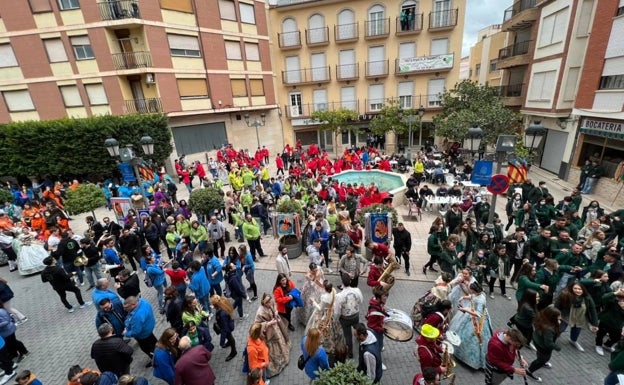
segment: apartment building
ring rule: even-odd
[[[300,140],[304,144],[317,143],[330,151],[348,146],[365,144],[368,134],[368,123],[388,100],[397,100],[403,109],[426,109],[421,123],[415,119],[412,142],[418,147],[435,136],[431,119],[440,109],[440,93],[458,82],[466,0],[409,0],[393,2],[330,0],[276,0],[269,3],[270,34],[272,47],[273,67],[276,77],[276,98],[285,119],[284,130],[291,141]],[[321,131],[309,118],[314,111],[324,109],[334,110],[342,107],[357,111],[360,118],[355,124],[359,133],[345,131],[336,138],[333,133]],[[386,137],[386,151],[392,152],[408,143],[407,134],[397,137],[390,133]]]
[[[253,150],[260,142],[270,148],[280,150],[283,145],[274,91],[265,3],[251,0],[223,0],[207,2],[192,0],[139,1],[135,0],[25,0],[0,2],[0,122],[53,119],[65,117],[86,117],[95,115],[163,112],[168,114],[177,154],[201,154],[219,147],[225,142]],[[267,126],[247,126],[244,117],[247,113],[260,122],[263,112]]]
[[[478,83],[495,87],[500,87],[502,79],[502,72],[498,65],[499,50],[503,48],[507,42],[509,32],[502,32],[502,24],[494,24],[479,31],[477,43],[470,48],[469,77],[470,80]],[[507,95],[507,90],[504,90],[503,94]]]
[[[595,189],[596,194],[615,207],[624,204],[624,197],[621,193],[622,169],[624,162],[624,0],[597,0],[589,43],[580,80],[580,88],[584,91],[578,93],[572,114],[580,121],[578,137],[572,156],[572,167],[567,179],[573,182],[579,181],[580,169],[586,159],[598,159],[606,173]]]

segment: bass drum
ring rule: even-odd
[[[394,341],[404,342],[409,341],[413,338],[413,324],[411,318],[406,312],[396,309],[388,309],[389,317],[384,320],[384,335]]]

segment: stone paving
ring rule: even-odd
[[[18,369],[31,369],[44,384],[64,384],[69,366],[76,364],[86,367],[96,367],[90,356],[90,348],[97,335],[94,323],[95,310],[93,306],[68,314],[49,285],[41,282],[39,275],[23,277],[15,273],[9,273],[7,266],[0,268],[0,275],[7,280],[15,292],[14,306],[28,316],[29,321],[18,327],[17,337],[24,342],[32,354],[23,360]],[[569,336],[566,332],[561,338],[562,352],[554,352],[552,370],[542,369],[537,373],[549,384],[602,384],[607,372],[608,357],[601,357],[593,352],[593,333],[583,330],[580,340],[587,352],[580,353],[567,343]],[[409,313],[417,297],[430,287],[434,275],[424,276],[419,269],[428,258],[426,254],[426,239],[429,226],[434,217],[434,213],[424,212],[422,222],[405,222],[407,229],[411,232],[414,244],[411,255],[412,267],[411,277],[407,277],[402,269],[395,272],[397,280],[388,302],[388,307],[400,309]],[[414,374],[419,371],[419,364],[413,355],[414,341],[401,343],[387,340],[383,358],[389,369],[383,373],[382,384],[411,384]],[[241,355],[229,362],[224,361],[229,351],[217,347],[214,351],[211,363],[217,377],[217,384],[243,384],[245,379],[241,369]],[[272,291],[276,275],[274,261],[278,243],[274,238],[262,240],[264,249],[270,256],[259,260],[256,279],[260,293]],[[271,380],[272,385],[289,384],[308,384],[307,378],[296,366],[296,361],[299,356],[303,327],[298,326],[296,331],[291,333],[292,346],[291,363],[281,374]],[[497,296],[495,300],[488,299],[488,307],[494,328],[504,327],[507,320],[514,312],[516,303]],[[259,304],[244,302],[245,312],[251,315],[247,320],[237,322],[235,336],[240,353],[245,343],[248,329]],[[551,175],[540,170],[531,170],[533,180],[546,180],[550,190],[558,200],[572,188],[560,181],[553,180]],[[131,370],[133,374],[144,375],[154,384],[165,383],[151,376],[151,370],[144,367],[148,360],[132,340],[135,352]],[[456,385],[483,383],[483,372],[470,370],[458,363]],[[307,259],[304,255],[291,262],[295,282],[299,287],[303,282],[303,273],[307,268]],[[143,287],[143,294],[152,304],[153,308],[157,309],[154,289]],[[158,315],[155,333],[157,337],[168,325],[163,316]],[[75,216],[71,225],[81,233],[84,226],[84,215]],[[371,289],[360,279],[360,286],[366,300],[371,297]],[[504,212],[505,198],[498,201],[498,213]],[[108,214],[104,208],[95,211],[98,218]],[[536,356],[532,351],[526,351],[525,356],[529,361]],[[82,292],[86,301],[91,295],[84,285]],[[329,278],[337,285],[339,276],[332,273]],[[73,294],[68,294],[69,303],[76,303]],[[512,383],[521,384],[523,380],[517,376]],[[406,208],[399,207],[400,214],[406,214]],[[585,205],[592,196],[584,197]],[[179,193],[185,192],[185,188],[180,188]]]

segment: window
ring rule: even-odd
[[[50,63],[63,62],[69,61],[62,41],[59,37],[55,39],[49,39],[43,40],[44,45],[49,59]]]
[[[384,85],[380,84],[369,85],[368,95],[369,93],[368,110],[371,111],[379,111],[383,108],[384,102]]]
[[[443,38],[441,39],[432,39],[431,44],[431,55],[438,55],[447,54],[449,49],[449,39],[447,38]]]
[[[428,83],[428,107],[436,107],[441,105],[441,99],[440,95],[444,92],[445,86],[445,79],[430,79]]]
[[[399,107],[405,109],[411,109],[413,106],[412,99],[413,89],[414,85],[413,82],[399,82],[398,87]]]
[[[261,79],[250,79],[250,90],[251,96],[263,96],[265,95],[264,91],[264,87],[263,80]]]
[[[317,89],[313,91],[314,112],[315,111],[326,111],[327,109],[327,90],[323,89]]]
[[[18,66],[18,63],[10,44],[2,44],[0,47],[0,68],[13,67]]]
[[[479,76],[480,74],[481,64],[476,64],[475,69],[475,76]]]
[[[235,6],[234,1],[228,0],[219,0],[219,9],[221,17],[221,19],[227,20],[231,20],[235,21],[237,20]]]
[[[489,61],[491,62],[490,63],[489,72],[495,72],[497,69],[497,59],[493,59]]]
[[[177,11],[188,13],[193,13],[193,8],[191,0],[160,0],[160,4],[162,9]]]
[[[416,44],[413,42],[406,42],[404,43],[400,43],[399,46],[399,59],[403,59],[412,58],[416,57]]]
[[[564,38],[567,31],[566,27],[569,7],[567,7],[559,11],[543,18],[540,29],[539,46],[542,47],[561,42]]]
[[[243,3],[239,3],[240,17],[240,21],[243,23],[251,24],[255,24],[255,19],[254,6],[250,4]]]
[[[33,102],[31,98],[28,90],[18,90],[16,91],[6,91],[2,92],[6,104],[9,111],[12,112],[31,111],[35,109]]]
[[[251,61],[260,61],[259,46],[257,43],[245,43],[245,54],[246,60]]]
[[[593,0],[583,0],[580,13],[579,20],[577,28],[576,37],[583,37],[588,35],[590,28],[591,21],[594,2]]]
[[[245,79],[231,79],[231,85],[232,93],[233,97],[246,97],[247,95],[247,91],[245,81]]]
[[[529,99],[537,101],[550,101],[555,88],[555,82],[556,70],[534,73],[531,80],[531,89],[529,93]]]
[[[355,15],[353,11],[349,10],[342,10],[338,15],[338,24],[336,40],[341,40],[352,39],[357,37],[357,24],[355,21]]]
[[[301,93],[299,92],[292,92],[289,94],[290,102],[290,116],[293,117],[298,117],[302,115],[303,113],[302,100]]]
[[[89,104],[93,106],[98,105],[107,105],[108,101],[107,96],[102,83],[98,83],[96,84],[86,84],[85,89],[89,100]]]
[[[382,35],[386,33],[384,15],[385,17],[385,9],[379,5],[375,5],[369,10],[368,17],[368,36],[373,36]]]
[[[430,22],[430,26],[434,28],[444,27],[452,25],[452,19],[451,0],[435,0],[432,15],[432,19]]]
[[[603,90],[610,89],[624,89],[624,75],[612,75],[610,76],[602,76],[601,78],[600,85],[599,89]]]
[[[78,90],[77,86],[73,85],[68,86],[60,86],[59,89],[62,95],[63,100],[65,107],[73,107],[84,106]]]
[[[169,34],[167,35],[170,48],[170,52],[172,56],[193,57],[200,57],[199,41],[196,36],[179,35],[173,34]]]
[[[70,41],[73,49],[76,60],[81,60],[94,59],[95,57],[91,46],[90,41],[88,36],[73,36],[75,37],[70,37]]]
[[[616,14],[616,16],[619,16],[624,15],[624,6],[620,6],[617,11]]]
[[[357,103],[356,92],[355,87],[341,87],[341,107],[350,110],[357,111]]]
[[[65,10],[78,9],[80,8],[79,4],[79,0],[58,0],[60,10]]]
[[[564,101],[574,101],[580,72],[580,67],[570,67],[568,71],[567,79],[563,95]]]
[[[229,60],[242,60],[242,56],[240,46],[240,42],[238,41],[227,41],[226,39],[225,43],[226,53],[226,58]]]
[[[52,11],[51,6],[49,0],[29,0],[30,7],[32,12],[35,13],[50,12]]]
[[[210,97],[209,96],[206,80],[204,79],[177,79],[177,83],[179,94],[181,99],[204,98]]]

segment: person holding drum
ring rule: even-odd
[[[423,325],[427,324],[432,326],[439,330],[443,335],[448,327],[448,317],[452,310],[452,303],[448,300],[442,300],[436,304],[436,310],[425,317],[422,322]]]
[[[384,346],[384,322],[385,318],[390,316],[385,306],[388,296],[388,294],[380,287],[373,288],[373,296],[369,301],[368,311],[366,315],[367,325],[368,329],[373,332],[382,350]],[[386,366],[382,363],[384,371]]]
[[[444,353],[444,349],[438,341],[438,337],[440,336],[440,330],[430,325],[426,324],[421,327],[421,335],[416,340],[417,346],[414,352],[415,357],[417,358],[421,366],[421,372],[430,367],[435,368],[438,374],[442,374],[446,372],[446,367],[442,366],[442,354]]]

